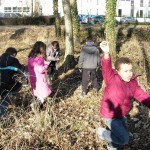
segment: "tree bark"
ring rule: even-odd
[[[106,0],[106,18],[105,22],[106,34],[106,39],[109,43],[110,49],[110,53],[112,57],[112,58],[113,63],[116,59],[116,28],[115,30],[116,24],[115,18],[116,14],[116,4],[117,0]]]
[[[72,20],[71,15],[70,0],[62,0],[64,13],[65,29],[65,43],[66,47],[64,61],[65,59],[64,66],[65,66],[65,70],[73,67],[74,65],[74,52],[73,37],[73,33]]]
[[[79,39],[79,30],[80,28],[78,20],[78,15],[77,4],[77,0],[70,0],[71,10],[72,21],[73,27],[73,35],[74,43],[81,41]]]
[[[60,16],[58,12],[58,0],[53,0],[53,10],[55,18],[55,33],[56,37],[60,37],[61,35],[61,27],[60,20]]]
[[[69,0],[62,0],[63,4],[64,13],[65,27],[65,42],[66,44],[65,57],[68,55],[74,55],[73,40],[73,31],[72,24],[71,13],[70,4]]]

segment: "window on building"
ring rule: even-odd
[[[17,10],[18,12],[17,7],[13,7],[13,12],[17,12]]]
[[[29,12],[30,11],[29,7],[23,7],[23,12]]]
[[[143,0],[140,0],[140,7],[143,7]]]
[[[143,18],[143,10],[140,10],[140,17]]]
[[[22,7],[13,7],[13,12],[22,12]]]
[[[118,9],[118,17],[121,17],[122,15],[122,9]]]
[[[18,12],[22,12],[22,7],[18,7]]]
[[[11,7],[4,7],[4,12],[11,12]]]
[[[150,19],[150,11],[148,11],[148,16]]]

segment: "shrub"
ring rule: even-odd
[[[53,16],[43,16],[35,17],[31,17],[25,16],[27,17],[17,18],[0,18],[0,25],[54,25],[55,23],[55,17]]]

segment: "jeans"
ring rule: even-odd
[[[82,91],[86,93],[87,91],[87,86],[89,82],[90,78],[91,79],[93,88],[98,89],[99,87],[97,80],[97,78],[96,69],[83,69],[82,76]]]
[[[122,117],[124,118],[114,118],[112,119],[108,118],[104,118],[104,121],[106,125],[107,125],[109,129],[108,130],[106,129],[103,134],[103,137],[108,143],[111,147],[118,148],[125,144],[127,144],[129,140],[129,136],[127,126],[127,121],[126,117]]]

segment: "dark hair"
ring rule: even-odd
[[[41,41],[37,41],[33,46],[33,47],[28,56],[29,57],[35,57],[40,54],[43,55],[44,58],[46,58],[46,44]]]
[[[59,43],[58,41],[52,41],[51,44],[53,47],[53,48],[58,50],[59,51],[60,50]]]
[[[115,69],[119,71],[120,69],[121,64],[132,64],[132,62],[129,58],[125,57],[120,57],[122,58],[118,58],[115,63]]]
[[[17,54],[17,50],[15,48],[11,47],[10,47],[6,49],[5,53],[10,54],[10,55]]]
[[[88,36],[86,39],[86,43],[87,42],[93,41],[92,36]]]

